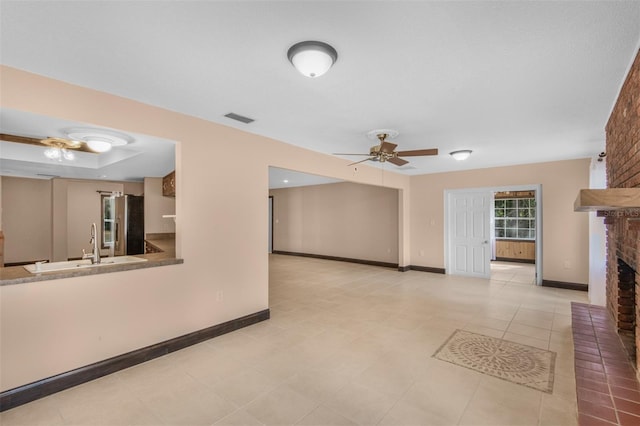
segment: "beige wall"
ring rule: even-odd
[[[268,308],[267,200],[268,194],[268,167],[272,166],[369,184],[399,189],[399,265],[443,266],[443,189],[514,184],[543,183],[545,278],[576,282],[587,282],[587,215],[573,214],[572,205],[577,189],[588,187],[588,160],[413,177],[363,166],[355,174],[346,161],[206,121],[2,66],[0,76],[3,107],[178,141],[176,152],[177,193],[176,202],[176,249],[184,264],[116,273],[13,285],[0,287],[0,369],[2,373],[2,391]],[[213,168],[211,161],[222,149],[230,157],[242,158],[242,165],[220,161]],[[558,266],[564,257],[554,258],[560,254],[570,257],[570,270]],[[426,256],[416,256],[423,249]]]
[[[588,215],[573,212],[573,203],[580,189],[589,188],[589,159],[574,160],[465,171],[415,176],[411,178],[411,265],[445,268],[444,247],[444,190],[455,189],[542,184],[543,259],[543,279],[588,284],[589,256]]]
[[[177,194],[176,201],[176,249],[184,264],[101,275],[63,279],[0,287],[0,368],[2,372],[2,391],[268,308],[267,200],[268,196],[268,167],[273,166],[370,184],[380,184],[383,176],[385,186],[402,189],[402,197],[408,195],[409,177],[364,166],[354,174],[347,161],[195,118],[2,66],[0,72],[3,107],[178,141],[176,149]],[[401,264],[408,264],[408,201],[403,198],[399,212],[405,226],[399,231]],[[242,158],[242,165],[221,161],[210,163],[222,149],[230,158]]]
[[[145,234],[154,233],[171,233],[175,232],[175,221],[172,219],[163,218],[162,215],[170,215],[175,214],[175,198],[162,196],[162,178],[145,178],[144,183],[144,192],[145,196],[144,200],[145,218]]]
[[[135,195],[137,196],[144,195],[144,182],[122,182],[123,186],[123,193],[129,195]]]
[[[297,252],[394,263],[398,263],[398,191],[394,189],[350,183],[329,184],[270,190],[274,198],[274,250]]]
[[[67,184],[67,208],[64,216],[59,217],[61,222],[65,217],[67,222],[66,228],[67,230],[67,251],[65,260],[69,258],[78,258],[83,256],[82,250],[91,252],[90,236],[91,224],[96,223],[98,229],[99,237],[101,239],[101,194],[97,191],[112,192],[124,192],[123,183],[96,181],[81,181],[69,180]],[[100,251],[106,255],[109,251],[105,249]],[[62,210],[58,210],[57,214],[62,214]]]
[[[53,218],[52,241],[53,248],[52,261],[64,261],[70,258],[77,258],[82,256],[82,249],[88,252],[91,250],[90,239],[90,228],[92,223],[96,223],[99,230],[101,219],[101,200],[99,191],[110,192],[123,192],[137,195],[143,193],[143,183],[116,182],[93,180],[80,180],[56,178],[52,180],[52,210]],[[108,249],[102,249],[101,254],[108,255]]]
[[[5,239],[5,263],[28,262],[38,260],[49,260],[51,255],[52,218],[51,213],[51,190],[52,186],[50,180],[9,177],[1,177],[2,184],[3,228]]]
[[[4,221],[5,233],[11,239],[5,242],[5,262],[10,263],[43,260],[61,261],[82,256],[82,249],[90,250],[89,240],[91,223],[99,224],[101,219],[99,190],[106,191],[123,191],[134,194],[143,194],[143,183],[94,181],[88,180],[54,179],[50,180],[10,177],[1,177],[7,189],[1,203],[4,210]]]
[[[358,167],[358,174],[345,161],[195,118],[1,66],[2,103],[3,107],[178,141],[176,152],[177,189],[176,212],[177,255],[186,259],[184,264],[110,274],[56,280],[0,287],[0,368],[2,372],[2,391],[251,313],[268,308],[267,202],[268,190],[268,167],[273,166],[352,181],[399,189],[399,264],[443,267],[443,189],[543,183],[544,221],[544,278],[575,282],[587,282],[587,215],[573,214],[571,206],[578,188],[588,188],[588,160],[487,170],[408,177],[366,166]],[[211,161],[223,147],[229,157],[243,157],[243,167],[218,161],[213,168]],[[565,270],[559,253],[569,257],[570,268]],[[53,204],[67,204],[66,195]]]

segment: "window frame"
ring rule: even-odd
[[[535,197],[510,197],[508,198],[495,198],[493,207],[494,211],[494,235],[496,239],[513,240],[519,240],[536,241],[536,201]]]
[[[101,248],[106,249],[110,248],[114,244],[115,238],[115,224],[116,220],[115,203],[115,196],[110,194],[101,194],[101,223],[100,227],[101,241]],[[106,210],[105,201],[108,200],[111,205],[111,218],[106,218],[105,215]],[[111,236],[109,242],[106,238],[107,234]],[[110,223],[111,225],[109,230],[107,230],[107,224]]]

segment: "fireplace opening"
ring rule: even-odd
[[[618,333],[628,355],[635,366],[636,360],[636,302],[635,304],[636,294],[635,271],[625,262],[618,257],[618,313],[617,317],[618,321]]]

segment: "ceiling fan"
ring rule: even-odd
[[[438,149],[424,149],[404,151],[395,151],[397,144],[387,142],[385,139],[389,137],[395,137],[399,132],[390,130],[375,130],[368,133],[368,137],[375,137],[380,141],[379,145],[372,146],[368,154],[338,153],[332,155],[359,155],[368,157],[366,159],[349,164],[349,166],[361,163],[366,161],[389,162],[397,166],[402,166],[410,162],[400,157],[431,156],[438,155]]]
[[[79,141],[57,137],[39,138],[35,138],[16,135],[6,134],[2,133],[0,136],[0,140],[2,141],[27,144],[31,145],[53,147],[64,149],[73,149],[79,151],[94,153],[95,151],[91,150],[87,145]]]
[[[57,137],[48,137],[43,139],[7,134],[0,134],[0,140],[10,142],[32,145],[43,146],[48,148],[44,151],[44,156],[51,160],[56,160],[61,163],[64,160],[73,161],[75,157],[74,151],[94,152],[85,144],[79,141]]]
[[[39,146],[45,146],[49,148],[44,154],[51,159],[62,159],[61,153],[64,154],[64,158],[69,160],[73,158],[73,153],[69,150],[80,151],[95,154],[100,154],[109,151],[114,147],[120,147],[131,143],[135,140],[129,135],[116,131],[105,129],[79,128],[68,128],[60,130],[66,137],[57,137],[37,138],[8,134],[4,134],[0,133],[0,140],[8,142],[20,143]]]

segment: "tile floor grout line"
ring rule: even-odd
[[[376,425],[380,425],[380,424],[386,417],[391,411],[392,409],[396,407],[399,402],[405,397],[411,388],[415,385],[416,381],[414,378],[413,381],[402,394],[384,414],[376,424]]]
[[[471,402],[475,396],[479,389],[482,382],[482,375],[479,379],[473,392],[469,399],[467,401],[464,408],[461,412],[459,417],[456,423],[456,425],[460,425],[460,423],[464,417],[465,414]]]
[[[302,419],[317,410],[312,419],[326,424],[340,420],[336,413],[348,420],[342,413],[352,410],[371,408],[381,416],[377,423],[383,424],[385,417],[406,423],[427,424],[440,413],[460,425],[473,415],[473,422],[482,421],[494,424],[500,423],[499,419],[526,419],[508,407],[501,407],[480,417],[476,403],[487,397],[484,392],[488,381],[480,377],[476,383],[465,380],[459,384],[454,379],[458,373],[445,374],[446,368],[424,369],[431,364],[428,360],[405,358],[410,362],[416,362],[415,371],[421,371],[423,379],[432,381],[419,386],[414,378],[411,382],[402,380],[406,388],[385,400],[385,407],[362,405],[346,407],[339,412],[320,409],[337,389],[347,385],[337,380],[339,375],[355,372],[368,357],[368,352],[382,343],[390,355],[402,354],[404,349],[394,342],[412,343],[405,350],[434,350],[451,327],[468,326],[479,316],[496,319],[501,322],[487,322],[493,326],[499,325],[500,329],[486,328],[497,331],[488,334],[505,337],[510,327],[519,323],[515,317],[527,309],[537,310],[548,303],[559,311],[570,300],[585,300],[581,293],[560,293],[514,282],[491,282],[451,277],[443,277],[417,272],[410,280],[404,279],[405,275],[393,274],[373,268],[347,267],[332,268],[331,273],[320,271],[320,267],[335,266],[336,262],[293,262],[288,265],[275,263],[279,258],[274,256],[270,265],[270,296],[273,318],[280,320],[271,324],[282,329],[266,331],[258,328],[247,333],[238,333],[239,337],[221,340],[225,344],[214,346],[215,360],[231,361],[237,356],[237,362],[244,366],[256,366],[262,355],[270,354],[272,343],[276,352],[271,362],[260,366],[274,382],[263,390],[264,379],[257,375],[246,376],[246,380],[236,374],[237,368],[228,369],[215,366],[208,367],[207,354],[197,352],[169,355],[160,367],[188,366],[191,360],[199,362],[198,368],[189,368],[188,376],[202,384],[211,378],[210,384],[204,387],[228,402],[218,408],[209,407],[210,418],[217,418],[216,423],[226,423],[221,420],[236,413],[242,413],[228,419],[236,421],[251,420],[261,424],[273,422],[290,423],[294,420],[299,423],[306,423]],[[344,364],[344,369],[327,368],[340,361],[341,356],[324,365],[319,374],[338,375],[324,384],[314,385],[311,377],[292,387],[291,383],[278,378],[282,373],[294,368],[298,371],[296,357],[305,355],[305,350],[323,351],[308,358],[314,364],[328,352],[343,354],[352,359]],[[255,416],[246,412],[246,407],[258,398],[262,398],[283,382],[310,400],[303,408],[314,406],[308,414],[301,416],[298,409],[288,409],[269,399],[271,407],[255,407]],[[154,378],[156,373],[164,370],[140,369],[126,379],[134,379],[137,394],[160,383],[169,392],[172,388],[171,379],[160,382]],[[540,423],[543,415],[546,421],[565,418],[542,407],[542,396],[526,403],[529,418],[524,422],[530,424]],[[162,420],[157,416],[166,412],[163,404],[171,404],[173,413],[183,415],[184,396],[175,393],[175,402],[166,400],[161,404],[152,401],[149,406],[155,409],[148,421],[155,417],[157,423],[168,423],[172,417]],[[65,410],[69,407],[70,417],[65,424],[78,423],[75,401],[83,401],[84,392],[70,393],[71,398],[65,398]],[[27,406],[22,410],[18,409],[0,417],[9,426],[20,420],[31,408]],[[60,422],[57,418],[61,413],[50,409],[60,405],[54,401],[33,408],[44,407],[43,416],[50,415],[49,420]],[[463,398],[449,408],[444,408],[450,398],[444,391],[449,385],[452,398],[469,384]],[[494,397],[516,395],[520,398],[528,394],[513,387],[500,385],[501,393]],[[98,393],[92,393],[86,411],[96,408],[96,421],[103,403],[95,399],[103,388],[97,387]],[[402,373],[401,364],[409,365],[401,355],[397,368],[383,362],[385,375]],[[418,387],[421,402],[413,407],[425,407],[415,411],[402,403],[404,397],[412,400]],[[314,342],[301,352],[295,352],[294,357],[283,355],[289,347],[298,346],[302,341]],[[395,318],[400,311],[405,317],[393,323],[398,327],[384,327],[385,312]],[[294,325],[302,321],[310,321],[323,324],[322,332],[326,341],[316,337],[318,326]],[[355,352],[354,344],[344,344],[340,336],[350,336],[365,345]],[[240,387],[233,389],[214,385],[229,380],[239,382],[232,377],[240,377]],[[377,390],[388,382],[379,380],[375,385],[367,379],[361,382],[370,384],[367,388]],[[376,314],[376,309],[392,305],[394,309]],[[556,341],[560,343],[571,337],[559,334]],[[105,413],[102,421],[116,418]],[[281,410],[277,416],[267,411],[273,409]],[[301,371],[311,371],[303,361]],[[84,422],[92,414],[82,412]],[[409,326],[415,319],[420,325],[416,327]],[[232,397],[240,401],[249,401],[242,404],[233,402]],[[351,416],[364,418],[354,410]],[[319,305],[313,307],[313,301],[322,301]],[[286,366],[288,361],[294,361],[296,365]],[[296,333],[306,338],[298,341]],[[433,313],[424,315],[425,308]],[[351,377],[346,383],[355,383]],[[337,331],[340,335],[331,339]],[[218,416],[230,410],[224,417]],[[348,398],[350,392],[343,393]]]

